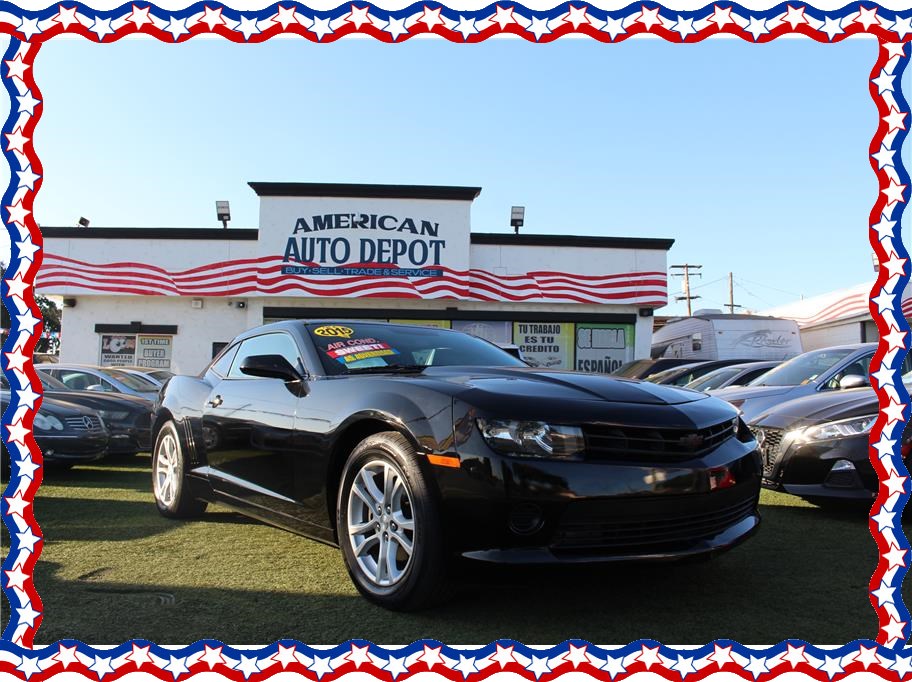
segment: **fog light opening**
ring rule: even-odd
[[[833,465],[824,482],[824,486],[835,487],[858,487],[859,481],[856,468],[853,462],[843,459],[839,459]]]
[[[521,535],[530,535],[540,530],[544,522],[543,514],[539,505],[532,503],[522,503],[515,506],[511,512],[509,522],[509,528],[514,534]]]

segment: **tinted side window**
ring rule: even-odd
[[[59,378],[66,386],[72,390],[86,390],[89,386],[101,383],[98,377],[82,372],[72,371],[61,371]]]
[[[843,378],[849,375],[859,375],[864,377],[869,381],[870,364],[873,358],[873,351],[871,354],[858,358],[842,369],[832,378],[827,383],[825,388],[830,389],[838,389]]]
[[[259,355],[281,355],[294,367],[300,371],[302,367],[297,347],[291,337],[283,333],[272,333],[250,338],[241,343],[232,363],[227,376],[231,378],[252,378],[240,372],[240,367],[246,358]]]
[[[236,353],[238,349],[238,345],[234,345],[213,362],[210,368],[216,374],[221,377],[227,376]]]

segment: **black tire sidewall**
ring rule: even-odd
[[[344,468],[338,495],[336,509],[338,539],[350,577],[357,588],[366,598],[387,608],[398,610],[417,608],[427,603],[437,589],[443,572],[442,568],[444,552],[440,529],[439,506],[435,494],[419,464],[413,447],[402,435],[394,432],[386,432],[367,437],[352,451]],[[356,561],[347,532],[349,492],[356,475],[367,462],[377,460],[385,461],[395,467],[406,483],[411,500],[415,526],[412,557],[405,574],[396,584],[388,587],[377,586],[364,576]]]

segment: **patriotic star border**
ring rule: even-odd
[[[912,656],[903,656],[911,619],[898,591],[908,567],[909,544],[898,520],[908,499],[908,475],[900,450],[899,437],[910,414],[909,398],[897,373],[909,345],[909,329],[896,300],[909,280],[908,255],[897,227],[908,197],[909,177],[898,154],[906,135],[909,109],[898,82],[909,61],[912,11],[894,11],[862,1],[829,12],[796,1],[760,11],[723,1],[690,11],[671,10],[655,3],[637,3],[609,11],[579,1],[540,11],[505,1],[474,11],[454,10],[437,3],[417,3],[393,12],[362,1],[319,12],[297,2],[281,2],[257,11],[241,11],[215,2],[200,2],[180,10],[165,10],[143,1],[101,11],[81,3],[62,2],[36,12],[0,1],[0,30],[13,38],[0,69],[12,106],[0,137],[12,177],[0,210],[12,241],[11,263],[0,286],[0,296],[14,323],[2,351],[2,367],[14,393],[0,430],[12,460],[12,479],[0,501],[0,514],[10,532],[11,548],[3,562],[0,584],[12,610],[0,644],[0,671],[24,679],[43,679],[68,670],[99,681],[141,671],[172,682],[209,670],[235,681],[266,678],[280,670],[328,682],[356,670],[393,682],[430,669],[455,682],[483,679],[496,672],[512,672],[537,682],[575,670],[611,682],[648,670],[669,680],[700,679],[721,670],[755,681],[795,670],[828,682],[863,670],[902,682],[912,671]],[[545,43],[573,33],[613,44],[644,33],[673,42],[696,42],[720,33],[759,43],[795,33],[823,42],[838,42],[858,33],[877,37],[881,46],[869,83],[880,121],[869,149],[880,190],[870,216],[870,239],[881,266],[869,306],[882,338],[871,368],[881,410],[871,435],[871,458],[882,484],[869,521],[880,556],[870,584],[870,597],[880,622],[877,637],[829,650],[792,639],[761,650],[722,639],[699,648],[676,649],[645,639],[617,648],[601,648],[576,639],[546,650],[504,640],[479,648],[454,648],[429,640],[391,649],[356,640],[327,649],[284,640],[262,648],[236,649],[211,639],[181,648],[166,648],[138,639],[111,649],[96,649],[72,640],[33,650],[34,635],[42,619],[42,604],[31,580],[43,541],[31,507],[42,476],[42,458],[30,430],[41,399],[41,388],[30,359],[43,325],[32,288],[41,260],[42,237],[31,213],[43,170],[31,142],[43,105],[31,71],[41,43],[62,34],[76,34],[95,42],[111,42],[138,32],[166,42],[183,42],[197,35],[217,35],[235,42],[261,42],[280,34],[294,34],[314,42],[333,42],[354,32],[385,42],[402,42],[417,35],[434,34],[450,41],[472,43],[505,34]]]

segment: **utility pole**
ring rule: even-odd
[[[683,277],[683,295],[674,297],[676,301],[687,300],[687,310],[688,316],[692,316],[691,300],[701,298],[690,294],[690,276],[697,276],[702,277],[702,273],[698,272],[691,273],[691,269],[698,270],[702,268],[702,265],[697,265],[686,263],[681,265],[673,265],[669,267],[673,270],[678,270],[682,272],[673,272],[671,276],[679,276]]]
[[[730,314],[734,314],[734,309],[744,307],[740,305],[734,304],[733,289],[733,274],[730,272],[728,276],[729,286],[729,302],[726,307],[728,307]]]

